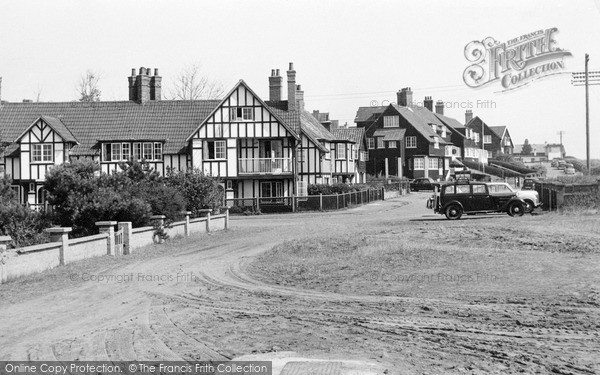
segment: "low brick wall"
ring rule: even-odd
[[[107,242],[108,234],[102,232],[101,234],[79,238],[70,240],[68,249],[64,254],[64,260],[65,264],[75,261],[103,255],[107,255]]]
[[[132,231],[132,235],[130,239],[130,249],[132,250],[146,246],[154,243],[153,237],[155,229],[151,226],[146,227],[134,228]]]
[[[62,243],[50,243],[37,245],[16,249],[6,250],[0,260],[0,283],[23,276],[40,272],[57,267],[60,263],[60,255]]]
[[[133,250],[155,243],[155,227],[153,226],[131,229],[131,223],[117,223],[115,220],[95,223],[100,227],[101,234],[68,240],[68,234],[72,228],[49,228],[48,232],[52,233],[54,242],[21,248],[6,250],[6,243],[11,241],[9,237],[3,236],[0,242],[0,283],[15,279],[19,277],[44,271],[62,265],[88,258],[106,255],[119,256],[129,253]],[[172,237],[179,235],[186,236],[193,233],[205,233],[209,230],[214,231],[224,230],[228,228],[229,215],[227,210],[225,214],[211,216],[210,213],[205,217],[190,220],[187,212],[186,220],[174,223],[164,230]],[[116,225],[124,231],[121,235],[114,231]],[[120,246],[117,237],[122,239],[123,253],[118,249]],[[158,227],[163,226],[163,218],[159,217]]]

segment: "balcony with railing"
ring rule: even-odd
[[[283,175],[287,174],[291,175],[293,172],[292,158],[239,158],[239,164],[238,175]]]

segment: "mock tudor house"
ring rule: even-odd
[[[156,68],[153,75],[150,69],[140,68],[137,73],[134,68],[129,79],[129,100],[102,102],[15,103],[1,102],[0,113],[1,140],[7,145],[0,157],[0,170],[11,176],[22,203],[34,206],[43,204],[45,200],[43,186],[46,172],[54,166],[80,158],[90,158],[97,162],[105,173],[116,171],[122,161],[144,161],[161,174],[166,174],[169,169],[182,170],[197,168],[210,175],[219,177],[223,183],[228,198],[273,198],[306,195],[307,184],[332,182],[334,176],[345,176],[344,180],[351,181],[357,174],[357,151],[360,146],[346,137],[337,138],[304,109],[303,93],[295,81],[295,71],[291,63],[288,72],[288,100],[281,100],[281,78],[278,70],[273,70],[269,82],[270,96],[268,101],[264,101],[241,79],[222,100],[161,100],[161,78]]]

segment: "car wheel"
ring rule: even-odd
[[[507,211],[510,216],[523,216],[523,215],[525,211],[523,204],[519,202],[514,202],[508,207],[508,211]]]
[[[525,200],[525,206],[523,207],[524,211],[524,213],[530,213],[533,211],[534,207],[534,203],[530,200]]]
[[[462,209],[459,205],[455,204],[451,204],[446,208],[445,213],[446,218],[450,220],[459,220],[462,215]]]

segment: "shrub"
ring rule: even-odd
[[[7,176],[0,178],[0,235],[6,235],[11,237],[13,241],[12,246],[20,247],[43,243],[48,241],[48,236],[44,229],[50,227],[51,224],[47,217],[43,214],[32,210],[19,204],[15,193],[11,186],[12,180]]]
[[[168,173],[166,180],[166,184],[176,189],[181,193],[186,202],[186,210],[192,212],[192,216],[200,216],[200,210],[209,208],[216,212],[223,204],[224,196],[224,191],[217,178],[207,176],[197,168],[192,171],[175,171],[171,169]]]
[[[165,214],[168,221],[177,220],[185,206],[185,199],[174,187],[166,186],[162,177],[144,163],[131,162],[119,164],[122,170],[109,175],[103,174],[98,175],[99,166],[91,160],[84,159],[55,167],[47,173],[45,186],[48,191],[48,201],[54,208],[54,220],[62,226],[69,226],[73,228],[73,235],[77,237],[98,233],[94,222],[107,220],[128,221],[135,227],[149,225],[152,214]]]

